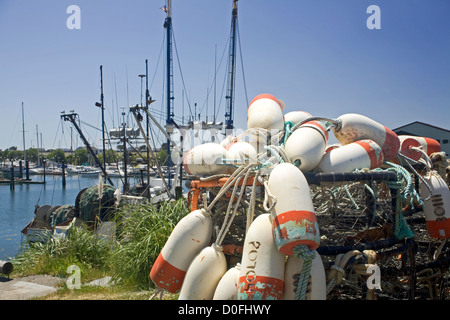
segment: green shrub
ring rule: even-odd
[[[125,285],[129,285],[141,289],[147,289],[154,286],[149,278],[149,274],[152,266],[176,224],[189,212],[183,199],[177,201],[161,203],[158,207],[150,205],[132,206],[124,207],[117,213],[117,233],[119,245],[112,254],[111,259],[111,269],[116,279],[121,281]]]

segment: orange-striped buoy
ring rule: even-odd
[[[285,145],[285,151],[292,163],[298,164],[299,169],[305,172],[313,169],[321,160],[326,148],[328,139],[328,132],[323,121],[309,121],[297,128],[288,138]]]
[[[183,282],[186,272],[191,262],[194,258],[210,241],[212,232],[212,219],[204,210],[200,209],[191,212],[180,220],[173,230],[155,262],[154,263],[149,276],[156,286],[169,292],[174,293],[179,291]]]
[[[363,140],[354,142],[331,150],[325,154],[319,163],[312,171],[328,173],[334,172],[352,172],[357,169],[362,169],[364,168],[373,169],[381,167],[383,160],[383,154],[380,146],[372,140]]]
[[[446,183],[436,171],[432,170],[423,177],[431,189],[431,198],[425,201],[424,200],[423,209],[425,216],[426,224],[429,235],[434,238],[450,238],[450,191]],[[420,192],[421,198],[425,199],[430,195],[430,191],[426,185],[421,181],[419,190]]]
[[[247,119],[247,128],[260,128],[272,131],[272,130],[279,131],[284,129],[284,119],[282,111],[285,105],[278,99],[274,96],[270,94],[260,94],[253,99],[250,103],[248,108]]]
[[[308,183],[302,172],[295,166],[289,163],[282,163],[275,166],[270,174],[268,181],[268,187],[271,194],[277,199],[274,209],[276,216],[273,220],[273,231],[275,242],[280,252],[286,255],[293,255],[294,246],[305,245],[314,250],[319,246],[320,240],[319,228],[315,214]]]
[[[429,157],[432,153],[441,151],[441,147],[440,143],[436,140],[431,138],[407,135],[398,135],[401,143],[401,147],[402,153],[405,150],[410,148],[411,146],[416,147],[422,147],[422,149]],[[417,161],[420,157],[421,153],[413,150],[411,150],[417,154],[409,157]],[[416,140],[416,143],[411,142]]]
[[[275,245],[271,230],[272,230],[271,214],[265,213],[257,217],[251,224],[245,237],[242,256],[241,267],[237,296],[238,300],[277,300],[281,299],[283,293],[285,260],[285,256],[277,250],[277,246]]]
[[[227,265],[225,257],[220,246],[213,245],[204,248],[194,259],[189,266],[178,297],[179,300],[210,300],[213,298],[215,290],[221,278],[227,272]]]
[[[396,133],[379,123],[365,116],[358,114],[348,113],[350,114],[344,114],[337,118],[340,124],[334,127],[333,130],[336,137],[343,145],[348,144],[359,140],[370,139],[376,142],[382,149],[385,160],[390,161],[395,159],[400,149],[400,141]]]

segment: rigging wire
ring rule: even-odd
[[[214,77],[212,83],[209,88],[207,92],[207,96],[209,96],[211,90],[213,89],[215,81],[216,81],[217,77],[217,70],[221,70],[220,69],[224,60],[225,53],[229,43],[229,39],[228,37],[223,51],[218,68],[215,71]],[[200,111],[201,114],[205,106],[207,102],[206,98],[204,102]],[[217,114],[214,114],[214,118],[216,118]]]
[[[240,37],[239,26],[238,19],[236,19],[237,37],[238,39],[240,56],[241,66],[243,80],[244,90],[246,100],[246,104],[248,107],[249,103],[247,91],[245,76],[244,68],[244,64],[242,56],[242,48],[240,40],[241,40]]]
[[[179,57],[176,43],[175,39],[175,35],[172,28],[173,41],[178,64],[180,74],[182,82],[183,87],[186,93],[186,89],[184,78],[181,68],[181,65]],[[186,97],[190,114],[191,116],[193,115],[190,102],[187,93],[186,96]]]

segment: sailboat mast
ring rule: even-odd
[[[105,126],[104,115],[104,103],[103,84],[103,68],[101,64],[100,68],[101,88],[101,103],[102,123],[102,138],[103,146],[102,144],[103,150],[103,167],[106,168],[106,157],[105,138]],[[106,176],[105,179],[106,181]]]
[[[145,106],[147,112],[149,108],[149,102],[150,98],[148,84],[149,86],[148,79],[148,59],[145,60],[146,68],[146,72],[145,76],[146,80],[146,88],[145,97],[146,101]],[[147,145],[147,185],[149,188],[150,184],[150,151]],[[148,143],[149,131],[149,117],[147,113],[146,115],[146,140]],[[149,198],[150,196],[150,192],[148,192]]]
[[[24,162],[26,162],[26,156],[25,139],[25,135],[24,118],[24,104],[22,101],[22,124],[23,138],[23,142],[24,158]]]
[[[167,15],[164,25],[166,29],[167,37],[166,42],[167,46],[166,50],[167,54],[166,69],[166,77],[167,83],[166,90],[167,104],[166,125],[167,129],[173,125],[174,110],[173,105],[173,75],[172,46],[172,28],[171,5],[171,0],[168,0],[166,9]],[[167,156],[168,156],[167,160],[168,172],[168,183],[169,189],[171,188],[170,169],[172,162],[170,148],[170,139],[167,139],[166,144]]]
[[[235,74],[235,68],[236,60],[235,62],[236,50],[236,34],[237,12],[237,0],[233,0],[232,18],[231,29],[231,35],[229,53],[229,66],[227,95],[226,98],[228,101],[225,116],[225,123],[226,129],[234,129],[233,120],[234,96]]]

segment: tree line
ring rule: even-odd
[[[90,164],[94,164],[92,156],[86,148],[79,148],[72,152],[66,152],[62,149],[58,149],[42,152],[35,148],[30,148],[26,150],[26,160],[36,163],[41,163],[43,159],[57,163],[62,163],[63,161],[67,164],[79,165]],[[14,146],[4,150],[0,150],[0,158],[2,163],[15,160],[24,160],[24,150],[19,150]],[[116,163],[123,160],[123,152],[117,151],[109,149],[111,150],[106,150],[106,163]],[[128,157],[127,162],[133,164],[144,161],[146,157],[146,152],[128,152]],[[156,157],[160,164],[164,165],[167,160],[167,153],[165,149],[161,148],[161,150],[157,152]],[[99,153],[97,156],[100,161],[103,162],[103,153]]]

